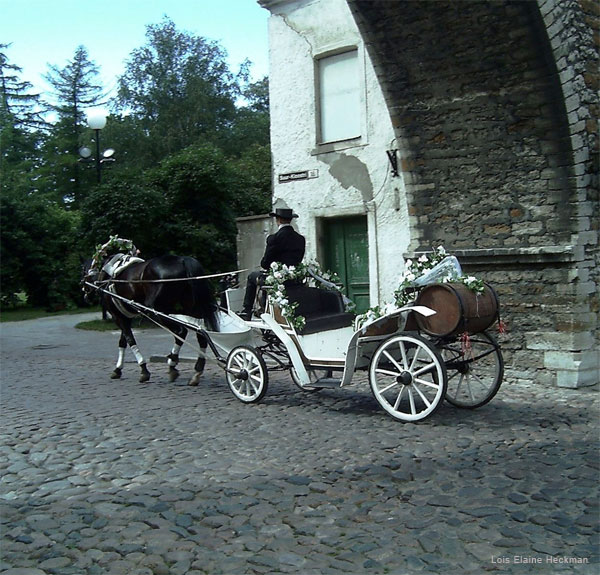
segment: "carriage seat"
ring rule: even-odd
[[[307,335],[313,333],[337,329],[352,325],[355,315],[346,311],[342,296],[340,292],[301,285],[290,285],[285,288],[290,302],[299,304],[295,314],[304,316],[306,321],[305,327],[298,332],[302,335]]]

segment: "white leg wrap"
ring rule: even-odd
[[[125,352],[125,348],[119,348],[117,361],[116,366],[117,369],[121,369],[123,365],[124,361]]]
[[[131,349],[139,365],[145,363],[144,359],[142,355],[139,350],[137,345],[135,345],[131,347]]]
[[[177,357],[182,346],[178,344],[174,344],[172,349],[170,354],[177,355]],[[177,365],[177,362],[175,361],[170,358],[169,357],[167,362],[169,366],[173,367]]]

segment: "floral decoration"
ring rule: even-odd
[[[394,295],[396,304],[400,307],[409,303],[414,300],[415,286],[415,281],[449,256],[449,255],[443,246],[439,246],[429,254],[423,254],[416,260],[408,259],[405,265],[405,269],[400,279],[400,284]],[[461,283],[477,293],[483,293],[484,289],[484,281],[475,277],[460,274],[449,266],[447,273],[435,279],[434,283],[446,283],[450,282]]]
[[[139,252],[131,240],[120,238],[116,235],[111,235],[106,243],[97,245],[92,259],[91,270],[98,269],[105,258],[112,252],[114,253],[123,252],[127,253],[131,255],[135,255]]]
[[[356,330],[364,328],[373,323],[377,320],[398,310],[400,308],[394,303],[385,302],[382,306],[375,306],[370,308],[362,314],[358,315],[355,319],[355,328]]]
[[[414,301],[417,285],[416,281],[449,256],[447,252],[443,246],[439,246],[430,253],[420,255],[417,260],[407,259],[405,269],[400,279],[400,285],[394,293],[394,302],[373,307],[357,317],[355,321],[356,329],[364,328],[378,319],[394,312]],[[478,294],[483,293],[484,289],[484,281],[475,277],[461,274],[450,264],[447,269],[443,269],[440,275],[432,279],[432,283],[446,283],[451,282],[462,283]]]

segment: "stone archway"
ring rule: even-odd
[[[459,255],[469,271],[481,272],[498,285],[514,330],[505,348],[515,372],[533,380],[575,387],[599,382],[598,327],[598,221],[598,23],[597,6],[591,0],[539,0],[535,2],[426,0],[414,1],[347,0],[375,67],[395,130],[400,165],[407,188],[413,250],[428,249],[440,242]]]

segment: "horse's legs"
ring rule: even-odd
[[[127,342],[124,334],[122,330],[119,342],[119,348],[117,362],[114,370],[111,374],[111,379],[120,379],[122,375],[122,368],[124,361],[125,352],[127,344]]]
[[[180,374],[176,367],[179,361],[179,352],[182,346],[179,344],[177,339],[176,339],[170,354],[167,357],[167,363],[169,367],[169,380],[172,382],[176,380]]]
[[[119,350],[117,363],[115,368],[111,375],[111,379],[120,379],[122,372],[122,368],[124,360],[126,346],[129,345],[133,353],[140,368],[141,372],[139,382],[147,382],[150,378],[150,373],[147,367],[146,362],[138,348],[135,338],[131,329],[131,321],[128,319],[121,322],[119,326],[121,329],[121,336],[119,342]]]
[[[203,373],[205,367],[206,361],[205,355],[208,344],[206,337],[201,334],[202,333],[197,333],[197,338],[199,345],[201,349],[201,356],[199,356],[195,364],[195,374],[191,379],[188,385],[193,386],[197,386]]]
[[[179,361],[179,352],[187,335],[187,328],[177,325],[172,327],[171,331],[175,334],[175,341],[171,352],[167,357],[167,361],[169,368],[169,379],[172,383],[181,375],[177,369],[177,365]]]

